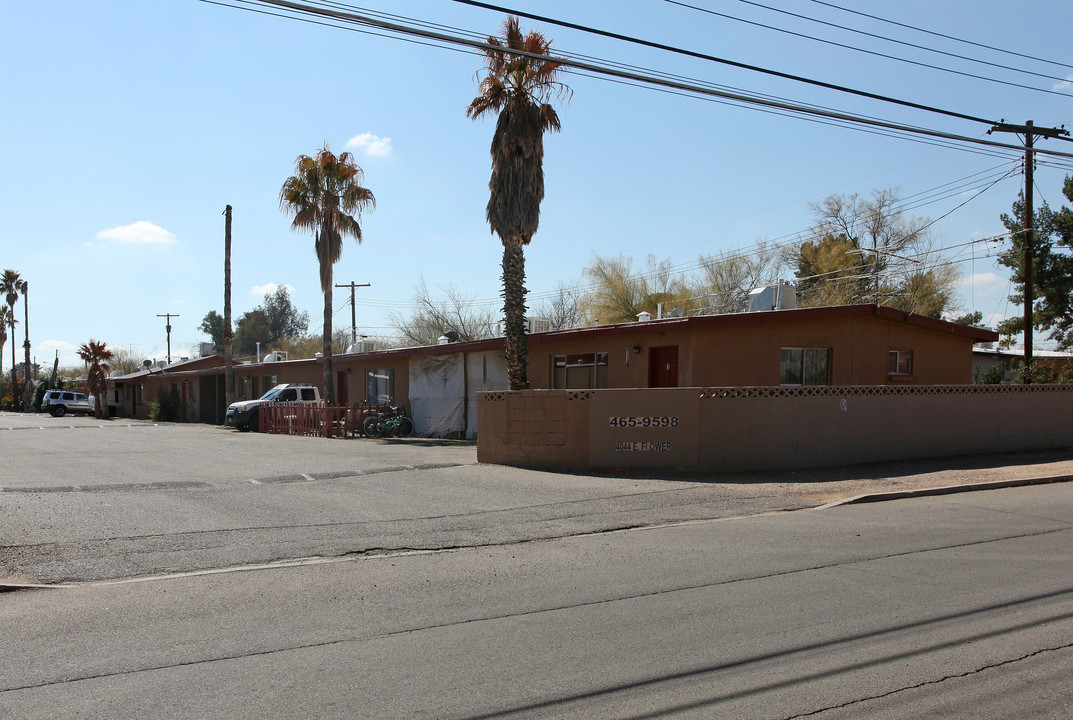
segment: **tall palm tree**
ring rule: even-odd
[[[489,37],[487,43],[493,47],[483,50],[487,74],[480,82],[480,94],[467,106],[466,115],[473,120],[493,110],[499,113],[491,147],[492,167],[486,216],[492,231],[499,235],[503,246],[503,277],[506,359],[510,389],[518,390],[527,388],[527,348],[525,330],[524,246],[528,245],[539,226],[539,207],[544,195],[543,161],[543,134],[562,129],[558,114],[549,102],[554,94],[564,97],[571,91],[558,80],[561,65],[550,58],[551,42],[538,32],[523,33],[517,17],[510,15],[504,23],[501,37]],[[510,51],[521,51],[532,55],[519,55]]]
[[[107,408],[105,397],[107,390],[106,376],[110,369],[108,362],[114,359],[114,353],[106,347],[105,343],[92,339],[87,343],[81,345],[77,352],[80,358],[90,364],[87,379],[87,386],[90,392],[96,398],[95,411],[96,418],[102,419]]]
[[[17,362],[15,353],[14,316],[14,306],[18,298],[19,292],[23,291],[24,282],[17,271],[5,269],[0,277],[0,291],[6,295],[5,299],[10,310],[9,321],[12,330],[10,338],[12,342],[12,390],[15,394],[17,381],[16,368]]]
[[[299,154],[295,164],[295,174],[286,180],[280,191],[280,209],[294,216],[292,229],[313,231],[315,238],[315,249],[320,267],[320,279],[324,298],[322,352],[323,356],[325,400],[334,405],[335,399],[332,363],[333,266],[341,257],[344,236],[352,236],[359,244],[363,241],[359,221],[361,213],[375,208],[374,194],[363,186],[363,170],[355,163],[352,153],[344,152],[336,156],[326,143],[313,157]]]

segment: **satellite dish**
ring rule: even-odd
[[[142,365],[144,368],[148,369],[153,366],[152,365],[152,360],[151,360],[147,358],[143,360]]]
[[[453,330],[449,330],[444,332],[444,337],[448,338],[448,342],[458,342],[460,339],[459,333]]]
[[[673,318],[683,317],[685,313],[684,308],[676,307],[670,311],[669,316]]]

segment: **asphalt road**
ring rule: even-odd
[[[0,582],[60,584],[49,589],[0,592],[0,717],[7,718],[731,718],[1068,717],[1073,703],[1073,486],[1066,483],[817,509],[818,500],[786,493],[777,483],[564,475],[476,465],[472,445],[269,437],[201,427],[113,423],[0,416],[0,445]]]

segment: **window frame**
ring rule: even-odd
[[[598,351],[585,353],[571,353],[551,356],[551,383],[552,389],[605,389],[609,387],[608,380],[608,374],[610,353],[605,351]]]
[[[913,350],[904,350],[890,349],[888,352],[888,376],[893,377],[912,377],[914,369]]]
[[[831,386],[832,357],[832,348],[828,347],[781,347],[780,352],[779,381],[780,386],[798,387]],[[822,367],[815,364],[822,354]]]

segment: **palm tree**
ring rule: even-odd
[[[110,369],[107,362],[114,359],[114,353],[107,348],[105,343],[92,339],[87,343],[81,345],[78,351],[78,356],[90,365],[87,378],[87,386],[91,394],[96,398],[95,417],[99,419],[103,419],[106,408],[105,397],[107,390],[107,383],[106,376]]]
[[[499,113],[491,147],[492,167],[486,216],[492,231],[499,235],[503,246],[503,277],[506,359],[510,388],[517,391],[527,387],[527,350],[525,327],[524,249],[538,229],[540,204],[544,195],[543,164],[543,133],[561,130],[559,116],[549,102],[553,94],[566,95],[571,91],[557,79],[562,65],[550,59],[551,41],[535,30],[524,35],[516,16],[509,16],[504,23],[502,37],[488,37],[484,60],[487,74],[480,82],[480,94],[467,106],[466,115],[475,120],[491,110]],[[529,54],[521,55],[510,51],[521,51]]]
[[[335,156],[326,144],[315,156],[299,155],[295,165],[295,174],[287,179],[280,190],[280,206],[282,211],[294,214],[292,230],[312,230],[315,236],[315,248],[320,267],[320,279],[324,298],[322,352],[323,356],[325,400],[334,405],[335,397],[332,364],[332,322],[333,266],[341,257],[344,237],[350,235],[360,244],[363,240],[359,221],[361,212],[375,208],[375,198],[370,190],[362,186],[363,172],[348,151]]]
[[[0,277],[0,291],[6,295],[6,301],[9,308],[9,322],[12,329],[11,337],[12,345],[12,389],[14,394],[17,390],[16,385],[17,381],[16,368],[17,362],[15,353],[14,318],[14,306],[18,298],[19,292],[23,291],[24,282],[17,271],[5,269]]]

